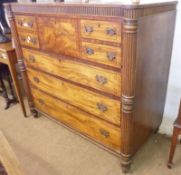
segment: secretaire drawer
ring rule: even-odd
[[[35,48],[39,48],[39,43],[38,36],[36,34],[27,32],[25,33],[26,32],[21,32],[19,35],[20,44],[24,46],[27,46]]]
[[[121,66],[121,48],[115,47],[110,46],[101,44],[95,44],[86,42],[82,42],[82,58],[99,63],[108,65],[120,68]]]
[[[54,58],[40,52],[35,51],[23,48],[23,55],[25,59],[25,63],[29,66],[45,71],[52,74],[72,81],[78,83],[91,87],[95,89],[103,91],[116,96],[120,96],[121,92],[121,76],[119,72],[117,72],[96,67],[85,64],[82,63],[69,60]]]
[[[47,74],[32,70],[33,69],[28,69],[27,73],[31,84],[46,92],[67,102],[68,103],[80,108],[97,116],[101,118],[116,124],[120,126],[120,101],[112,99],[107,97],[80,87],[56,78],[52,76],[47,75]]]
[[[36,21],[35,17],[31,16],[23,16],[17,15],[16,17],[15,15],[15,20],[17,28],[18,29],[24,29],[28,30],[35,31],[37,27],[36,25]]]
[[[109,21],[110,22],[105,21],[87,20],[82,20],[80,21],[81,25],[81,33],[82,37],[88,38],[101,40],[114,42],[121,43],[121,24]]]
[[[78,109],[72,106],[55,99],[48,95],[44,93],[43,93],[36,89],[32,89],[32,93],[34,100],[35,107],[39,109],[42,112],[58,120],[72,128],[73,128],[83,134],[90,137],[100,143],[113,150],[117,152],[120,152],[120,128],[103,121],[101,121],[93,116]]]

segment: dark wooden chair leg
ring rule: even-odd
[[[4,97],[6,104],[5,109],[8,109],[10,104],[9,105],[9,100],[8,96],[5,85],[4,84],[3,80],[4,79],[0,78],[0,81],[2,89],[2,96]]]
[[[16,98],[12,84],[11,76],[10,73],[7,77],[8,82],[11,94],[12,98],[15,99],[16,99]]]
[[[169,161],[168,162],[167,167],[171,169],[173,165],[173,158],[175,151],[178,140],[178,137],[181,130],[180,128],[174,127],[173,132],[172,140],[171,145],[169,157]]]

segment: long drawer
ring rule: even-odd
[[[26,65],[31,66],[50,73],[54,75],[59,76],[72,81],[103,91],[116,96],[120,96],[121,92],[121,76],[119,72],[116,72],[109,70],[92,66],[77,62],[69,60],[61,59],[54,58],[36,51],[23,48],[23,54],[25,59]]]
[[[66,82],[56,78],[52,76],[47,75],[47,74],[30,69],[27,70],[29,81],[30,79],[30,84],[35,86],[42,90],[67,102],[68,103],[80,108],[101,118],[111,122],[115,124],[120,125],[120,102],[117,100],[112,99],[107,97],[93,92],[88,90]]]
[[[80,110],[72,106],[66,104],[58,100],[53,98],[50,96],[35,89],[32,89],[32,93],[34,100],[35,107],[39,109],[42,112],[54,118],[75,129],[83,134],[88,136],[100,143],[113,150],[117,152],[120,152],[120,128],[117,127],[108,123],[95,118],[95,117]]]

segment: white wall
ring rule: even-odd
[[[167,96],[165,108],[163,121],[161,126],[160,129],[160,133],[171,135],[172,133],[172,125],[177,116],[179,104],[181,96],[181,0],[179,0],[177,16],[176,23],[176,27],[174,41],[172,57],[171,67],[170,71],[168,87],[167,92]]]

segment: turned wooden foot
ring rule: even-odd
[[[34,118],[38,118],[39,116],[38,110],[37,112],[35,109],[31,109],[31,112]]]
[[[176,147],[178,141],[178,137],[181,130],[181,128],[174,127],[173,132],[172,140],[170,149],[169,160],[167,166],[167,167],[171,169],[173,165],[173,161],[172,163],[174,155]]]
[[[132,158],[131,155],[126,155],[121,153],[121,166],[123,173],[126,173],[124,174],[128,173],[131,167],[132,162]]]
[[[157,134],[159,130],[159,127],[155,129],[154,133]]]

